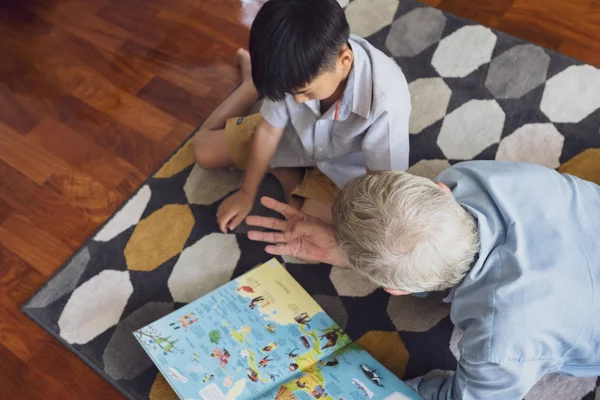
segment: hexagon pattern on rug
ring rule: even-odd
[[[540,109],[552,122],[563,123],[576,123],[582,120],[600,107],[600,70],[589,65],[581,65],[579,66],[571,66],[551,78],[547,81],[540,105]]]
[[[153,178],[168,178],[180,172],[187,167],[193,164],[195,161],[193,150],[193,140],[189,139],[164,165],[154,174]]]
[[[405,369],[409,359],[409,354],[397,331],[392,332],[380,331],[369,331],[355,342],[362,347],[383,365],[398,377],[403,377]]]
[[[87,247],[84,247],[70,260],[68,264],[55,275],[52,280],[48,281],[48,284],[42,288],[28,304],[27,307],[39,308],[44,307],[52,303],[68,293],[72,292],[76,288],[80,278],[90,260],[90,253]]]
[[[491,63],[489,67],[485,85],[496,98],[504,99],[513,98],[519,98],[545,82],[549,63],[551,58],[541,47],[530,44],[515,46],[494,59]]]
[[[128,271],[104,270],[77,288],[70,297],[58,321],[61,337],[69,343],[74,344],[84,344],[118,323],[127,302],[133,291]]]
[[[551,168],[557,168],[560,164],[559,159],[563,149],[564,138],[552,123],[546,123],[544,124],[528,124],[521,127],[501,140],[495,159],[504,161],[525,162],[533,163]]]
[[[410,167],[407,171],[408,172],[415,175],[424,177],[433,180],[443,171],[451,166],[447,160],[433,159],[435,160],[422,160]]]
[[[168,281],[168,286],[174,300],[178,302],[188,303],[217,288],[229,280],[236,266],[241,254],[235,235],[212,233],[204,237],[194,244],[183,251],[173,269]]]
[[[562,165],[559,169],[560,172],[570,174],[595,183],[600,185],[600,149],[587,149]]]
[[[419,133],[424,129],[443,118],[446,114],[447,109],[452,92],[442,78],[422,78],[414,81],[409,84],[409,89],[411,97],[411,105],[412,109],[410,118],[409,131],[412,135]]]
[[[449,314],[450,309],[450,305],[442,302],[443,293],[430,293],[427,297],[421,298],[409,295],[403,296],[390,296],[390,300],[388,304],[387,311],[389,317],[398,331],[423,332],[429,330]],[[421,318],[414,318],[418,315]]]
[[[334,321],[343,329],[345,328],[348,320],[348,315],[343,303],[342,302],[339,297],[337,297],[326,295],[316,295],[312,297]]]
[[[359,36],[364,37],[370,36],[392,22],[396,11],[398,7],[398,0],[353,0],[347,7],[345,13],[352,33]]]
[[[151,191],[149,186],[145,185],[129,200],[127,202],[124,207],[120,210],[112,217],[110,219],[95,236],[93,240],[104,242],[108,241],[115,237],[122,232],[138,223],[151,197]]]
[[[208,205],[213,203],[219,200],[232,191],[240,187],[243,177],[243,171],[231,171],[223,169],[213,170],[205,170],[195,165],[187,179],[184,186],[184,190],[189,203],[193,204]]]
[[[330,279],[335,288],[340,296],[357,297],[362,297],[367,296],[379,287],[359,273],[347,268],[335,267],[331,269]]]
[[[123,379],[127,380],[135,378],[152,365],[152,361],[131,333],[153,322],[174,310],[174,305],[171,303],[155,302],[149,302],[144,305],[119,322],[117,327],[106,347],[103,354],[104,371],[115,380],[119,380]]]
[[[436,9],[427,7],[423,7],[412,10],[394,22],[387,37],[385,44],[392,54],[397,57],[412,57],[420,53],[440,40],[445,25],[446,19],[443,13]]]
[[[136,227],[124,251],[128,269],[139,271],[149,271],[153,270],[172,257],[181,252],[195,222],[193,215],[187,205],[170,204],[161,208],[140,222]]]
[[[492,53],[496,43],[497,37],[490,29],[479,25],[463,27],[441,40],[433,56],[432,64],[440,76],[459,78],[465,77],[477,69],[491,60]]]
[[[446,157],[450,159],[466,160],[471,159],[489,146],[498,142],[501,136],[505,119],[505,113],[495,100],[471,100],[460,107],[445,117],[437,141],[438,145]]]
[[[588,394],[593,392],[596,386],[597,377],[590,377],[580,378],[559,374],[547,374],[541,378],[525,396],[525,400],[569,399],[580,399]]]

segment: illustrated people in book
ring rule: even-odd
[[[212,350],[214,351],[211,353],[211,357],[219,359],[219,365],[222,369],[223,368],[228,364],[228,359],[230,358],[230,354],[229,353],[226,349],[221,349],[217,348]]]
[[[236,229],[252,209],[261,182],[266,173],[271,173],[281,184],[288,203],[308,214],[329,220],[334,197],[346,182],[369,171],[388,170],[404,170],[408,168],[410,95],[405,77],[396,62],[364,39],[352,35],[344,12],[336,0],[272,0],[265,3],[256,16],[250,31],[249,51],[238,49],[237,60],[242,83],[206,120],[194,137],[194,153],[197,164],[203,169],[234,168],[246,170],[241,189],[223,201],[217,210],[217,221],[222,232]],[[248,115],[259,98],[264,99],[259,113]]]
[[[175,330],[182,328],[187,331],[188,328],[193,324],[199,321],[199,318],[195,317],[194,319],[195,315],[194,313],[190,313],[180,317],[177,322],[170,323],[169,325]]]
[[[282,214],[286,221],[253,216],[246,219],[249,225],[275,227],[285,233],[249,232],[249,238],[271,242],[265,249],[271,254],[286,255],[351,268],[395,296],[434,291],[447,292],[444,301],[451,304],[450,317],[455,326],[463,332],[458,348],[460,354],[457,371],[449,376],[427,379],[420,377],[407,382],[425,399],[522,399],[534,384],[546,374],[555,372],[580,377],[600,375],[600,237],[600,186],[538,165],[495,161],[472,161],[457,164],[445,170],[434,181],[402,172],[377,172],[354,179],[344,186],[334,204],[332,224],[306,215],[284,203],[263,199],[264,205]]]

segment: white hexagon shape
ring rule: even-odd
[[[441,119],[445,116],[452,92],[442,78],[422,78],[414,81],[409,84],[409,88],[411,99],[411,105],[412,109],[410,117],[409,131],[412,135],[419,133],[424,129]]]
[[[415,175],[427,178],[433,180],[443,171],[451,166],[449,162],[446,160],[433,159],[435,160],[422,160],[410,167],[407,172]]]
[[[174,300],[178,302],[188,303],[215,289],[229,281],[241,254],[235,235],[212,233],[202,238],[193,245],[183,250],[168,280],[168,287]]]
[[[501,141],[496,156],[496,160],[533,163],[555,169],[561,165],[559,159],[562,153],[564,138],[552,123],[540,123],[538,124],[528,124],[521,127]]]
[[[432,64],[438,73],[443,77],[465,77],[483,65],[490,61],[497,39],[496,35],[488,28],[478,25],[472,26],[465,26],[441,40],[432,58]]]
[[[385,45],[394,56],[408,57],[412,57],[418,54],[440,40],[445,24],[446,18],[442,12],[434,8],[428,7],[419,7],[407,13],[394,22],[386,39]]]
[[[540,109],[552,122],[567,123],[576,123],[582,120],[600,107],[600,70],[589,65],[581,65],[579,66],[571,66],[551,78],[547,81],[540,105]]]
[[[195,164],[188,177],[184,186],[184,191],[189,203],[193,204],[208,205],[213,203],[219,200],[232,191],[240,187],[243,177],[243,171],[231,171],[223,169],[215,170],[204,170]]]
[[[347,5],[345,13],[352,33],[362,37],[366,37],[371,35],[378,31],[382,28],[392,23],[395,14],[399,4],[397,0],[356,0]]]
[[[104,226],[95,236],[94,240],[102,242],[108,241],[132,226],[138,223],[151,197],[151,191],[149,186],[145,185],[131,198],[127,202],[124,207],[119,210]]]
[[[437,144],[448,159],[469,160],[491,145],[500,141],[506,115],[499,105],[495,100],[471,100],[460,107],[445,117],[437,140]]]
[[[524,44],[515,46],[494,59],[490,64],[487,77],[485,81],[485,86],[497,99],[520,98],[538,86],[545,82],[549,63],[551,58],[541,47],[531,44]]]
[[[367,296],[377,289],[378,286],[367,278],[359,273],[347,268],[333,267],[330,274],[330,279],[335,288],[340,296],[357,297],[362,297]]]
[[[125,271],[105,270],[84,283],[75,290],[69,299],[58,321],[60,336],[70,344],[85,344],[114,325],[118,323],[129,298],[133,292],[133,287],[130,281],[129,272]]]
[[[338,4],[343,8],[344,8],[349,4],[349,0],[337,0]]]

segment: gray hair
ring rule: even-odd
[[[381,286],[410,292],[435,291],[455,286],[463,278],[470,267],[479,248],[479,237],[473,217],[447,193],[430,180],[403,172],[383,171],[362,176],[351,181],[342,189],[333,207],[333,221],[335,237],[342,253],[349,261],[351,267]]]

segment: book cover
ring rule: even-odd
[[[295,280],[277,260],[273,259],[170,314],[133,333],[177,394],[182,399],[222,400],[271,399],[322,399],[326,400],[373,399],[403,400],[420,398],[417,394],[350,339]]]

